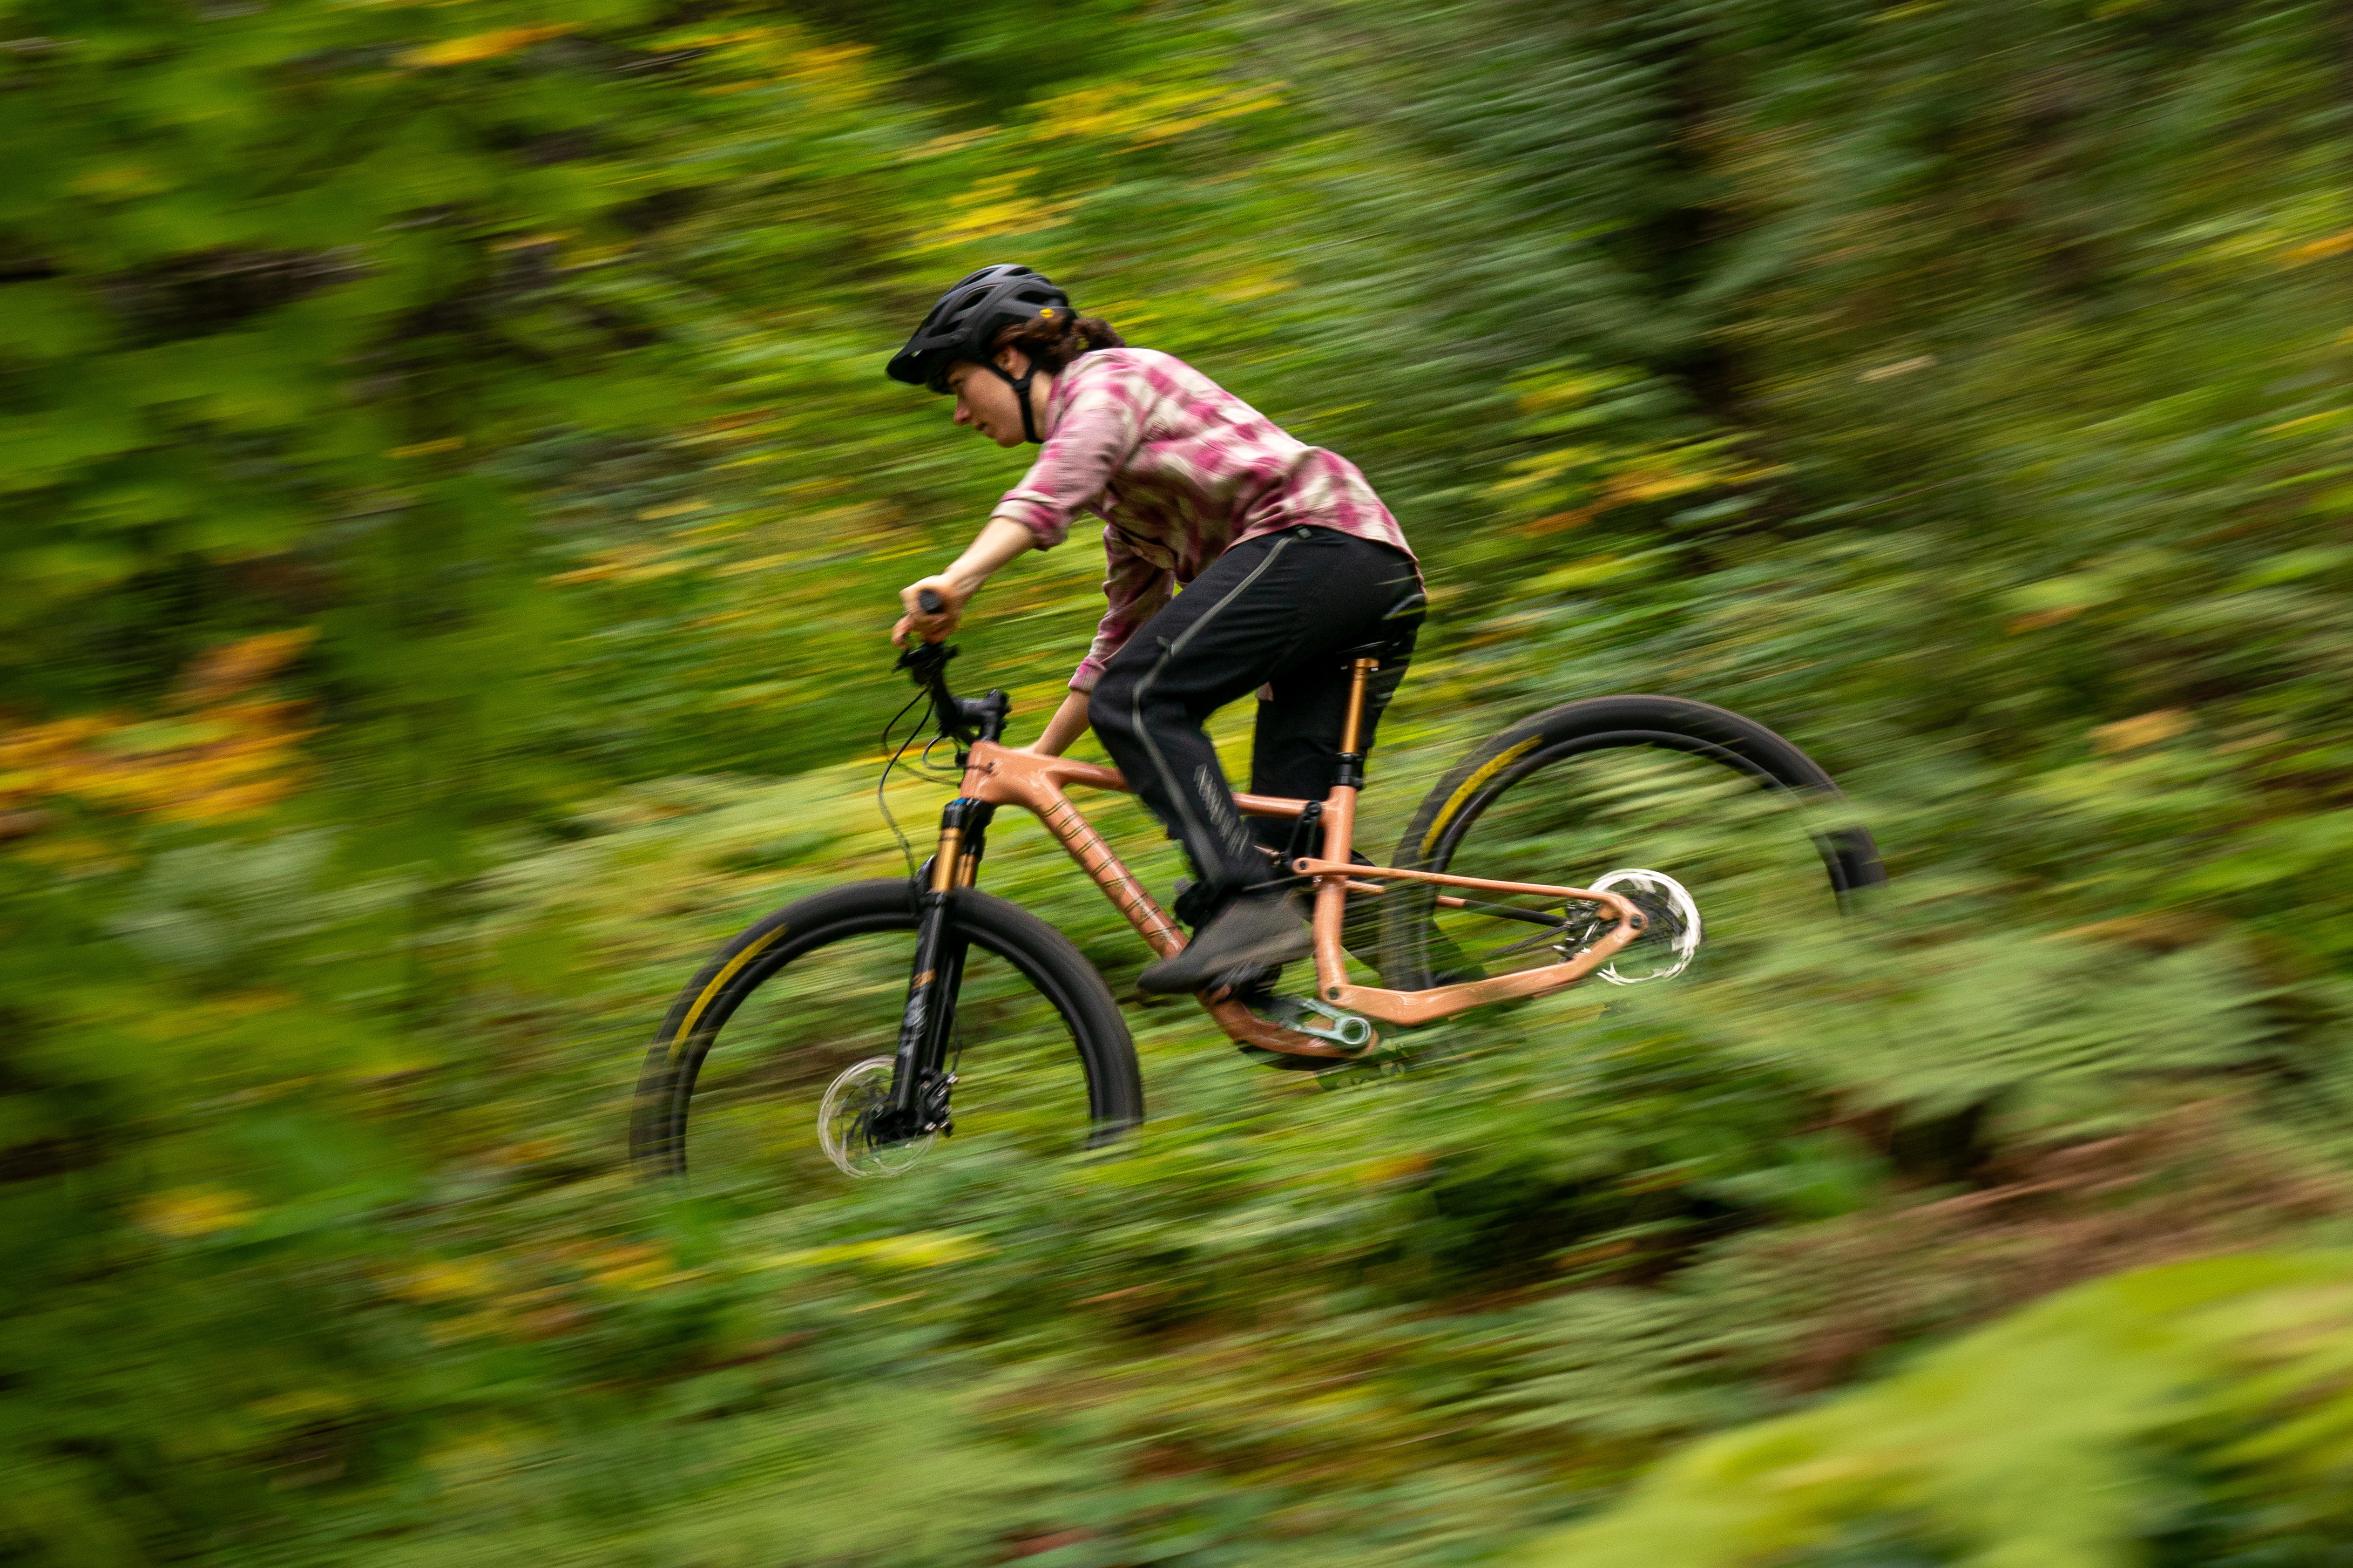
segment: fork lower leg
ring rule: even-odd
[[[916,1136],[947,1129],[950,1118],[947,1064],[968,944],[955,931],[954,911],[956,889],[974,884],[994,805],[960,797],[944,809],[937,847],[916,892],[921,910],[915,955],[900,1026],[886,1117],[890,1131],[901,1136]]]

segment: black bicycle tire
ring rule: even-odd
[[[758,987],[800,956],[856,935],[916,929],[921,910],[910,881],[892,879],[847,884],[797,900],[747,927],[718,950],[674,1000],[645,1059],[633,1108],[630,1136],[631,1161],[644,1177],[681,1178],[687,1173],[686,1126],[693,1089],[703,1061],[735,1011]],[[1129,1030],[1100,974],[1061,931],[1010,901],[967,888],[950,895],[957,931],[974,945],[1012,964],[1056,1011],[1070,1030],[1088,1084],[1090,1148],[1108,1142],[1144,1119],[1142,1078]]]
[[[1694,700],[1653,694],[1621,694],[1574,700],[1532,715],[1478,745],[1430,789],[1398,846],[1394,864],[1404,868],[1443,871],[1467,832],[1489,805],[1527,775],[1567,757],[1596,751],[1646,746],[1704,756],[1821,807],[1845,801],[1831,775],[1799,746],[1764,725],[1734,711]],[[1862,889],[1885,883],[1886,874],[1873,836],[1860,822],[1841,822],[1810,835],[1841,910],[1852,912]],[[1384,970],[1395,965],[1408,980],[1419,973],[1421,949],[1409,931],[1385,932]]]

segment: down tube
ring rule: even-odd
[[[1050,802],[1033,807],[1043,824],[1158,954],[1165,957],[1180,950],[1186,944],[1170,916],[1156,903],[1099,834],[1068,798],[1055,792]]]

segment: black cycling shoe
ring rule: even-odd
[[[1302,901],[1288,892],[1250,894],[1236,898],[1198,931],[1186,948],[1145,968],[1137,981],[1138,990],[1149,993],[1183,994],[1242,979],[1236,971],[1282,964],[1309,955],[1314,942]]]
[[[1219,985],[1208,993],[1210,1001],[1231,1000],[1239,1002],[1253,1012],[1262,1012],[1274,1003],[1282,969],[1282,965],[1253,965],[1229,972],[1220,977]]]

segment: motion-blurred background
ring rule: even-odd
[[[1422,1564],[1488,1562],[1834,1564],[2321,1563],[2345,1560],[2353,1266],[2330,1252],[2353,1194],[2352,985],[2353,37],[2342,5],[2246,0],[1264,0],[330,3],[326,0],[10,0],[0,7],[0,955],[1,1560],[29,1564]],[[1189,1006],[1132,1008],[1155,1121],[1122,1153],[1024,1161],[974,1132],[898,1182],[807,1181],[719,1212],[631,1184],[622,1139],[637,1058],[670,994],[723,935],[797,894],[900,864],[871,804],[896,586],[946,558],[1021,468],[880,367],[942,286],[998,259],[1039,266],[1137,343],[1172,351],[1371,477],[1425,555],[1437,610],[1366,797],[1376,854],[1466,743],[1538,707],[1609,689],[1665,690],[1740,708],[1803,743],[1852,789],[1895,876],[1864,928],[1808,948],[1785,982],[1594,1012],[1586,996],[1466,1024],[1429,1068],[1335,1093],[1242,1062]],[[1040,721],[1092,626],[1100,555],[1081,539],[992,584],[956,670]],[[1060,924],[1124,990],[1143,948],[1030,826],[1007,826],[988,880]],[[1166,889],[1166,852],[1131,809],[1108,815]],[[914,780],[892,796],[918,825],[947,792]]]

